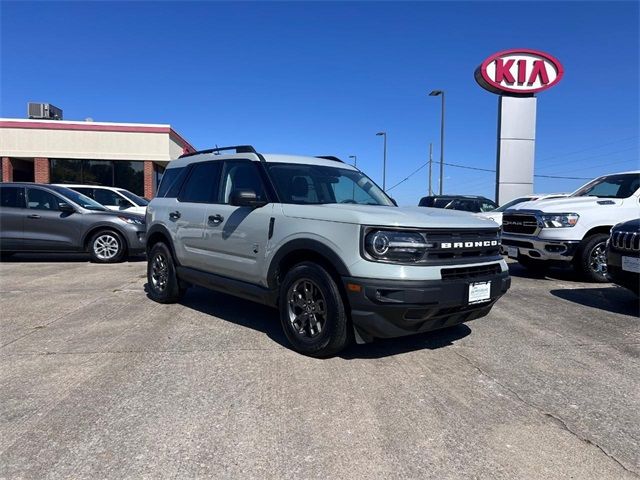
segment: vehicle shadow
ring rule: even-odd
[[[273,341],[286,348],[292,349],[282,330],[278,313],[276,309],[226,294],[209,290],[196,286],[189,289],[185,295],[179,303],[185,307],[248,328],[264,333]],[[342,358],[347,359],[369,359],[378,358],[425,349],[435,349],[448,346],[470,334],[472,330],[466,325],[459,325],[443,330],[392,339],[377,340],[369,344],[353,344],[338,355]],[[144,284],[145,292],[148,292],[148,285]]]
[[[7,258],[3,258],[1,263],[89,263],[91,259],[89,254],[81,253],[17,253]],[[146,256],[130,256],[124,261],[133,263],[146,261]]]
[[[640,300],[631,292],[624,288],[615,286],[604,286],[604,287],[569,289],[560,289],[550,290],[550,293],[556,297],[585,306],[595,308],[609,312],[619,314],[640,318]]]
[[[550,267],[543,273],[532,272],[518,263],[512,262],[514,263],[508,263],[509,272],[510,276],[519,278],[542,279],[560,280],[574,282],[584,282],[572,268],[559,266]]]

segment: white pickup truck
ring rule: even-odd
[[[508,256],[517,259],[520,264],[533,271],[541,272],[554,263],[572,264],[587,281],[607,282],[606,243],[610,230],[615,224],[640,217],[640,170],[602,176],[595,179],[565,198],[520,203],[504,212],[502,245]]]

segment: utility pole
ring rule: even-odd
[[[440,155],[440,169],[439,190],[439,194],[442,195],[443,193],[444,166],[444,152],[445,118],[445,92],[442,90],[434,90],[429,93],[429,96],[441,96],[441,116]]]
[[[387,133],[385,132],[379,132],[375,134],[377,135],[375,136],[383,136],[384,141],[383,146],[383,191],[386,191],[386,172],[387,150]]]
[[[432,184],[432,174],[433,152],[433,143],[429,143],[429,159],[428,180],[428,196],[432,196],[433,195]]]

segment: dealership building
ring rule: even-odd
[[[196,150],[168,124],[142,124],[83,121],[67,121],[48,119],[5,119],[0,119],[0,154],[2,165],[0,182],[21,181],[48,183],[78,183],[121,187],[148,198],[153,197],[167,163],[184,153]]]

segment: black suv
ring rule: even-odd
[[[59,186],[31,183],[1,183],[0,188],[0,251],[3,259],[17,252],[89,252],[94,262],[103,263],[111,263],[123,260],[126,254],[144,253],[145,243],[145,218],[140,215],[111,211],[95,201],[73,190]]]
[[[441,208],[471,212],[476,213],[492,211],[498,207],[496,203],[489,199],[481,196],[459,195],[435,195],[421,198],[418,206],[422,207]]]
[[[626,288],[639,295],[640,287],[640,219],[636,219],[615,225],[611,230],[610,237],[607,243],[607,272],[610,279],[615,283]]]

